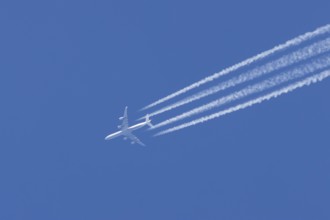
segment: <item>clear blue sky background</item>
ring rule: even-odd
[[[142,115],[138,109],[151,102],[204,77],[303,33],[330,22],[329,0],[297,1],[176,1],[132,1],[124,0],[96,1],[88,0],[31,1],[1,0],[0,5],[0,78],[1,115],[0,126],[0,219],[63,220],[102,219],[121,220],[133,219],[150,220],[207,220],[230,219],[235,220],[330,219],[330,142],[329,138],[330,124],[330,79],[276,99],[204,124],[172,134],[154,138],[149,131],[137,131],[137,135],[147,144],[146,148],[124,142],[120,139],[107,142],[103,138],[115,129],[125,106],[129,105],[129,116],[132,122]]]

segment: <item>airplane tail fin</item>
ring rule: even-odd
[[[148,114],[147,114],[145,118],[147,119],[145,120],[147,123],[149,127],[153,127],[152,122],[151,124],[151,120]]]

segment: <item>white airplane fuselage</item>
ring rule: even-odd
[[[117,132],[111,134],[107,136],[106,136],[105,140],[109,140],[126,134],[126,133],[130,133],[135,130],[139,129],[147,125],[148,125],[149,122],[145,121],[146,122],[142,122],[138,124],[131,126],[123,130],[121,130]]]
[[[148,114],[146,115],[145,120],[145,121],[132,126],[129,126],[128,119],[127,107],[126,105],[123,116],[118,119],[122,121],[122,124],[118,126],[119,130],[119,131],[116,132],[109,135],[105,137],[105,140],[109,140],[115,138],[119,136],[124,136],[125,141],[127,139],[131,140],[131,144],[135,144],[136,143],[142,146],[145,146],[145,144],[140,141],[133,133],[133,131],[141,128],[147,125],[151,127],[153,126],[151,123],[151,119],[150,119]]]

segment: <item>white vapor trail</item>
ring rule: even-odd
[[[257,67],[238,76],[221,83],[208,89],[204,90],[172,104],[151,113],[149,113],[149,116],[154,116],[172,110],[181,106],[187,104],[218,92],[240,84],[253,79],[291,65],[298,62],[303,61],[312,57],[326,52],[330,50],[330,38],[317,42],[284,56],[274,61],[268,63],[259,67]]]
[[[248,96],[249,95],[253,94],[272,88],[288,81],[302,77],[330,66],[330,55],[322,57],[303,65],[301,65],[293,69],[265,80],[263,81],[247,87],[211,102],[195,108],[172,118],[168,119],[153,126],[151,129],[155,129],[183,119],[204,112],[231,102]]]
[[[155,136],[163,135],[169,133],[179,130],[211,120],[242,109],[261,103],[264,101],[272,99],[284,94],[288,93],[296,89],[300,88],[304,86],[307,86],[313,83],[319,82],[326,78],[330,76],[330,69],[328,69],[316,75],[314,75],[305,79],[292,84],[283,88],[270,93],[266,95],[261,96],[257,98],[224,110],[218,112],[207,116],[202,117],[198,119],[191,121],[157,133]]]
[[[298,45],[308,40],[326,33],[330,33],[330,25],[326,25],[315,30],[316,31],[306,33],[290,40],[271,49],[258,54],[258,55],[254,56],[234,65],[201,80],[194,83],[184,88],[148,105],[142,109],[144,110],[155,106],[166,101],[200,86],[204,84],[212,81],[220,77],[252,63],[256,62],[265,58],[277,52],[279,52],[293,46]]]

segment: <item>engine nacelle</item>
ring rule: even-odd
[[[119,120],[123,120],[125,118],[123,117],[119,117]]]
[[[119,130],[120,129],[123,127],[120,125],[117,126]]]

